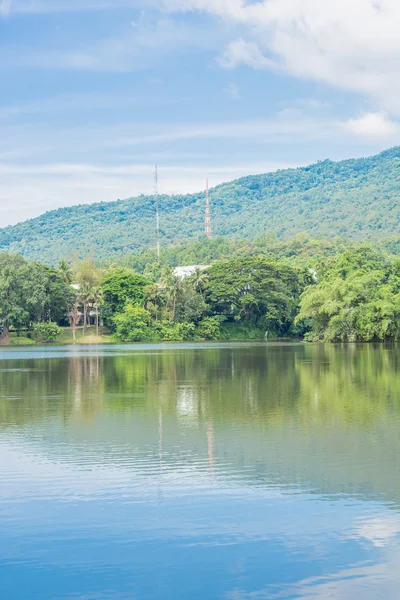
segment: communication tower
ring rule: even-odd
[[[158,178],[158,165],[155,166],[154,183],[155,206],[156,208],[156,230],[157,250],[157,254],[158,262],[160,262],[160,231],[159,208],[159,201]]]
[[[206,201],[205,222],[205,233],[206,237],[210,238],[212,237],[211,218],[210,210],[209,191],[209,186],[208,179],[207,177],[206,184]]]

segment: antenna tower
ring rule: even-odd
[[[208,179],[207,177],[206,184],[206,201],[205,222],[205,233],[206,237],[210,238],[212,237],[211,218],[210,211],[209,190],[209,186]]]
[[[158,165],[155,166],[154,183],[155,202],[156,208],[156,228],[157,250],[157,254],[158,262],[160,262],[160,232],[159,209],[159,201],[158,178]]]

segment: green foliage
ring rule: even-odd
[[[240,322],[226,322],[221,325],[220,337],[224,340],[260,340],[264,339],[266,333],[265,328],[258,327],[254,325],[248,323]]]
[[[131,341],[135,342],[152,340],[152,333],[150,329],[150,314],[143,308],[129,304],[128,303],[124,308],[123,312],[117,313],[113,318],[115,329],[115,333],[116,337],[125,342]]]
[[[169,321],[160,321],[153,324],[153,336],[154,341],[175,342],[192,340],[196,339],[195,332],[195,327],[194,323],[173,323]]]
[[[37,319],[41,317],[49,321],[58,322],[64,319],[69,305],[72,301],[73,293],[69,283],[58,270],[50,268],[46,266],[37,264],[37,269],[43,273],[45,280],[45,300],[43,314],[38,316]]]
[[[145,289],[151,282],[144,277],[127,268],[119,267],[109,269],[105,276],[102,284],[104,300],[104,309],[103,313],[106,318],[111,319],[112,315],[122,312],[128,303],[133,306],[138,306],[143,304],[145,297]]]
[[[272,262],[263,257],[250,257],[252,258],[217,263],[208,270],[209,279],[205,285],[205,296],[211,312],[238,321],[243,321],[258,327],[264,327],[278,335],[286,335],[290,328],[296,313],[299,296],[304,287],[305,279],[310,283],[312,277],[288,266]]]
[[[58,270],[62,278],[65,283],[70,284],[73,282],[73,273],[72,269],[70,265],[67,261],[63,260],[61,260],[58,265]]]
[[[215,187],[210,193],[212,210],[213,230],[219,235],[233,239],[254,240],[274,231],[281,239],[307,231],[312,237],[325,236],[329,238],[344,237],[358,241],[366,239],[377,241],[386,236],[392,252],[400,253],[399,229],[400,215],[400,182],[398,175],[400,148],[396,147],[369,158],[347,160],[336,163],[328,160],[303,168],[282,170],[276,172],[246,177]],[[54,265],[61,260],[70,260],[75,253],[82,257],[93,255],[103,260],[120,258],[130,252],[143,250],[143,254],[132,260],[135,270],[148,272],[153,280],[159,280],[160,274],[154,251],[146,253],[148,248],[155,248],[155,206],[153,197],[140,196],[131,199],[58,209],[26,222],[0,230],[0,250],[18,252],[30,260],[38,260]],[[180,241],[201,239],[203,230],[205,193],[165,196],[160,197],[162,235],[162,249]],[[234,255],[226,253],[218,255],[218,242],[208,245],[192,246],[186,254],[191,264],[199,264],[196,256],[202,255],[205,262]],[[176,250],[175,261],[182,255],[183,248]]]
[[[56,323],[50,322],[42,322],[38,323],[35,323],[33,327],[33,334],[36,340],[42,342],[52,341],[56,341],[61,334],[62,330]]]
[[[131,304],[127,304],[122,312],[114,316],[115,333],[116,337],[122,341],[129,342],[164,341],[168,342],[189,340],[195,338],[195,327],[194,323],[175,323],[168,321],[152,321],[150,313],[143,308]]]
[[[347,251],[340,257],[329,263],[320,282],[314,287],[309,288],[302,294],[300,311],[296,319],[297,323],[304,319],[310,319],[311,330],[306,339],[333,341],[377,341],[391,339],[396,340],[400,339],[400,283],[398,262],[391,263],[381,254],[366,245],[351,251]]]
[[[2,342],[10,339],[10,329],[33,331],[33,337],[40,341],[55,340],[60,333],[57,323],[63,324],[68,319],[75,342],[78,325],[83,324],[83,338],[94,317],[98,335],[101,320],[106,319],[117,339],[130,342],[234,339],[253,339],[291,337],[338,342],[400,340],[400,260],[381,248],[365,244],[346,247],[323,244],[328,253],[325,257],[318,252],[323,249],[304,235],[286,244],[284,251],[281,244],[269,238],[268,244],[276,243],[276,248],[285,253],[286,260],[275,261],[268,254],[240,256],[214,262],[211,266],[197,269],[191,277],[177,277],[171,267],[159,269],[161,279],[156,283],[127,267],[113,266],[103,272],[96,269],[92,260],[86,260],[74,265],[75,281],[79,281],[79,286],[71,287],[65,274],[68,265],[55,269],[35,262],[29,263],[19,255],[0,253],[0,323],[3,329]],[[306,247],[318,248],[313,257],[313,269],[305,267],[302,259],[291,265],[288,253],[296,247],[301,254]],[[341,247],[342,252],[336,254],[333,249]]]
[[[220,339],[221,331],[221,320],[216,317],[205,317],[200,323],[197,329],[197,335],[200,339],[209,340],[216,340]]]
[[[207,311],[207,306],[204,299],[201,294],[196,291],[196,282],[192,279],[187,279],[180,282],[178,286],[179,292],[176,299],[174,318],[179,322],[184,322],[199,323]]]
[[[275,234],[262,235],[253,241],[218,237],[210,239],[189,240],[164,247],[161,256],[161,266],[156,263],[156,251],[151,249],[143,249],[133,253],[129,253],[119,260],[120,264],[144,274],[154,281],[158,281],[165,270],[184,265],[210,265],[216,261],[254,256],[264,256],[275,262],[283,262],[292,266],[317,266],[320,261],[341,253],[354,243],[341,238],[331,239],[322,237],[314,238],[304,232],[290,238],[279,239]]]
[[[17,326],[21,327],[24,320],[28,318],[24,294],[24,277],[26,274],[26,264],[24,260],[21,256],[2,253],[0,256],[0,321],[4,328],[4,335],[8,337],[10,324],[15,322]]]
[[[55,270],[38,263],[27,263],[22,256],[0,253],[0,322],[4,328],[3,337],[8,338],[10,327],[14,327],[19,331],[23,328],[30,328],[31,324],[35,322],[54,320],[61,318],[66,309],[70,292],[70,288],[63,280],[60,274]]]

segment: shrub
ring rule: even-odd
[[[221,324],[221,320],[217,317],[205,317],[200,323],[197,329],[197,334],[200,339],[209,340],[217,340],[220,338]]]
[[[195,325],[192,323],[174,323],[166,321],[159,321],[153,324],[155,339],[168,342],[179,341],[193,340],[195,336]]]
[[[35,323],[33,329],[33,335],[36,340],[41,342],[54,341],[58,338],[62,331],[60,327],[56,323],[50,322],[43,322],[39,323]]]
[[[153,339],[153,334],[152,330],[149,326],[150,322],[150,314],[143,308],[127,304],[123,312],[115,315],[113,319],[116,337],[123,341],[130,342],[149,341]]]

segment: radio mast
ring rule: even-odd
[[[212,237],[211,218],[210,210],[209,193],[209,186],[208,177],[206,180],[206,201],[205,222],[205,233],[206,237],[210,238]]]
[[[155,166],[154,183],[155,204],[156,208],[156,230],[157,250],[157,254],[158,262],[160,262],[160,232],[159,209],[159,201],[158,178],[158,165]]]

